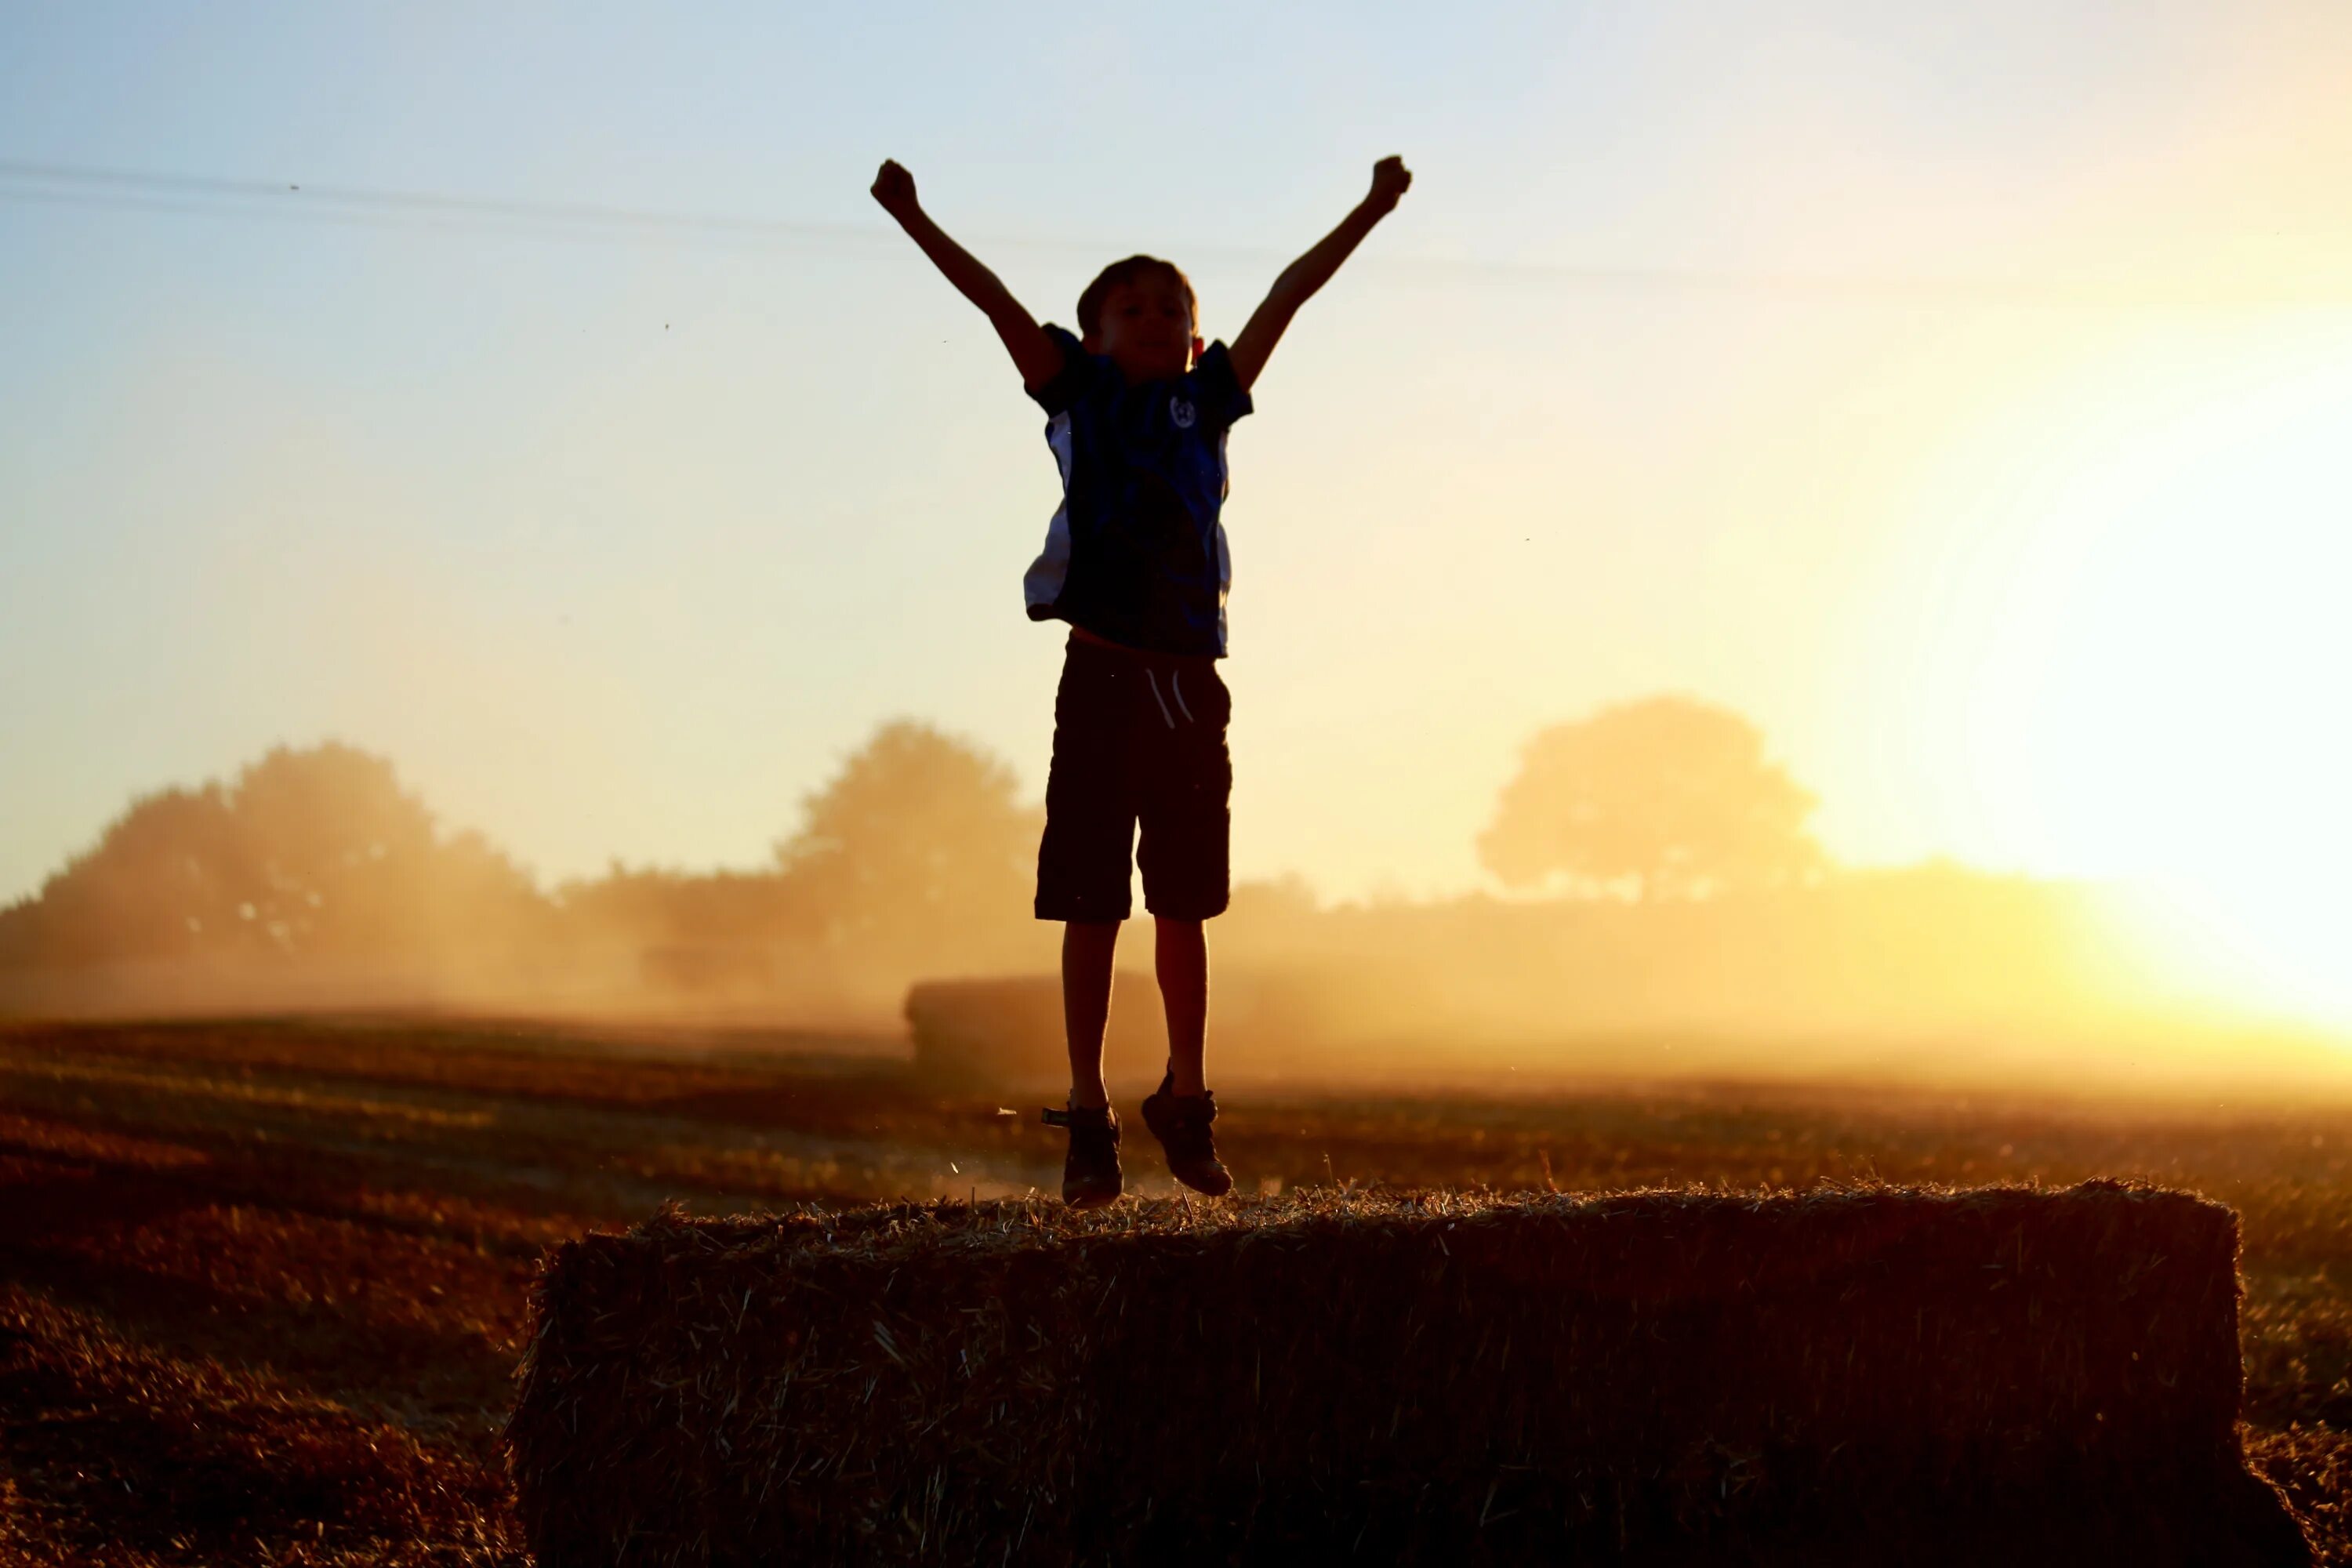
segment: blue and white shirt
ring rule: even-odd
[[[1164,653],[1223,657],[1226,650],[1225,605],[1232,574],[1220,510],[1228,488],[1225,445],[1230,426],[1253,409],[1251,400],[1236,381],[1225,343],[1213,342],[1181,377],[1129,385],[1109,357],[1089,354],[1067,331],[1050,324],[1044,329],[1064,355],[1062,371],[1034,396],[1049,415],[1045,436],[1060,468],[1065,497],[1050,523],[1044,552],[1030,567],[1023,582],[1029,617],[1063,619],[1113,642]]]

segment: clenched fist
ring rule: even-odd
[[[1374,166],[1370,195],[1366,204],[1382,214],[1393,210],[1402,195],[1410,188],[1412,176],[1398,156],[1391,155],[1378,162]]]
[[[893,160],[886,160],[880,166],[870,192],[883,207],[894,215],[915,208],[918,204],[915,184],[909,172]]]

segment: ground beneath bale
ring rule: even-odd
[[[894,1062],[753,1050],[648,1057],[632,1043],[504,1022],[341,1019],[0,1029],[0,1564],[525,1563],[495,1432],[508,1407],[540,1250],[595,1226],[636,1224],[673,1195],[698,1213],[1054,1191],[1059,1147],[998,1101],[932,1093]],[[1224,1106],[1220,1139],[1246,1187],[1349,1202],[1373,1185],[1601,1193],[1663,1184],[1790,1191],[1873,1177],[1899,1184],[2136,1176],[2207,1193],[2242,1215],[2247,1452],[2298,1509],[2328,1565],[2352,1564],[2352,1107],[2106,1107],[1817,1089],[1689,1085],[1490,1096],[1292,1093]],[[205,1458],[205,1442],[274,1456],[321,1443],[341,1458],[316,1476]],[[190,1494],[181,1480],[199,1460],[239,1476],[232,1511]],[[1171,1191],[1146,1158],[1129,1163],[1145,1193]]]

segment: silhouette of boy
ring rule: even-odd
[[[1029,616],[1072,625],[1059,685],[1034,913],[1065,923],[1061,978],[1072,1086],[1066,1108],[1045,1115],[1069,1132],[1063,1195],[1075,1207],[1105,1205],[1120,1196],[1119,1126],[1103,1079],[1103,1047],[1117,938],[1129,910],[1129,846],[1136,834],[1171,1047],[1166,1074],[1142,1110],[1180,1182],[1213,1196],[1232,1187],[1214,1145],[1215,1100],[1203,1081],[1208,960],[1202,922],[1225,910],[1229,895],[1230,696],[1214,666],[1224,655],[1229,558],[1219,510],[1227,489],[1225,435],[1252,407],[1249,392],[1291,319],[1409,189],[1412,174],[1391,156],[1375,164],[1369,194],[1328,237],[1286,267],[1232,345],[1202,342],[1192,284],[1172,263],[1139,254],[1108,267],[1079,297],[1078,334],[1036,322],[1000,280],[922,212],[909,172],[886,160],[871,191],[946,278],[987,316],[1048,420],[1045,435],[1061,473],[1065,499],[1024,582]]]

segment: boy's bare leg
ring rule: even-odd
[[[1103,1072],[1104,1044],[1119,921],[1066,921],[1062,950],[1062,983],[1066,1041],[1072,1076],[1071,1105],[1081,1108],[1102,1109],[1109,1104]]]
[[[1170,1045],[1172,1091],[1179,1096],[1198,1096],[1204,1091],[1204,1050],[1208,990],[1208,959],[1202,921],[1156,918],[1156,973],[1163,1001]]]

